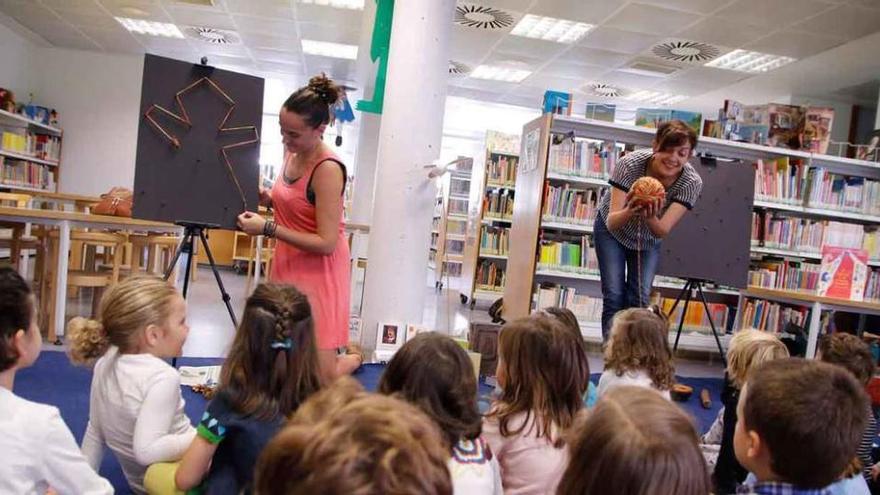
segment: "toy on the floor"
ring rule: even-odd
[[[217,388],[216,384],[211,385],[205,384],[200,384],[198,385],[192,385],[191,388],[193,391],[202,395],[208,400],[211,400],[214,396],[216,392]]]
[[[711,397],[710,392],[707,388],[703,388],[700,393],[701,404],[704,409],[711,409],[712,405]]]
[[[673,400],[680,402],[686,402],[690,398],[693,393],[693,388],[687,385],[677,383],[673,385],[671,391],[670,389],[670,394]]]
[[[633,195],[631,200],[635,206],[644,206],[658,199],[664,199],[666,194],[665,189],[661,183],[655,178],[648,176],[642,176],[633,183],[631,190]]]

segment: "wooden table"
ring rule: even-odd
[[[857,301],[819,296],[814,294],[785,290],[769,289],[751,286],[746,290],[742,292],[742,296],[776,301],[803,306],[807,306],[811,308],[808,324],[808,341],[806,356],[810,358],[815,356],[821,321],[821,312],[825,309],[863,314],[880,315],[880,303],[873,302]],[[737,310],[742,312],[742,306]]]
[[[101,200],[101,198],[74,194],[50,192],[28,191],[27,194],[33,197],[32,202],[46,202],[67,205],[72,205],[76,211],[88,213],[88,208]]]
[[[59,253],[54,285],[57,304],[54,322],[50,322],[48,333],[50,340],[64,335],[67,282],[69,260],[67,254],[70,249],[70,233],[72,228],[111,229],[118,230],[181,233],[182,227],[169,223],[100,215],[63,211],[7,207],[0,206],[0,222],[37,224],[57,227],[59,231]]]

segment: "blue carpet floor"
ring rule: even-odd
[[[15,394],[30,400],[56,406],[78,442],[82,441],[88,418],[91,372],[86,369],[72,366],[64,352],[44,352],[33,366],[18,373],[15,384]],[[720,407],[720,394],[723,381],[719,378],[698,378],[678,377],[679,382],[692,386],[696,391],[687,402],[678,404],[695,417],[701,432],[706,431],[714,419]],[[109,480],[120,494],[130,493],[118,463],[113,455],[106,450],[100,473]],[[206,400],[185,386],[181,391],[186,402],[185,412],[194,424],[204,411]],[[369,390],[376,390],[384,365],[367,364],[355,377]],[[177,361],[180,366],[203,366],[221,364],[221,359],[183,358]],[[709,389],[713,399],[712,408],[708,410],[701,407],[698,395],[701,388]],[[481,406],[485,407],[491,387],[480,384]],[[594,383],[598,382],[599,374],[594,374],[591,378]]]

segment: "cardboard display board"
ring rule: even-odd
[[[171,222],[184,221],[218,225],[226,229],[236,229],[236,219],[245,206],[252,211],[257,210],[259,169],[259,141],[230,149],[229,145],[254,140],[261,132],[264,80],[260,78],[147,54],[145,55],[134,189],[133,217]],[[187,117],[192,125],[187,125],[164,111],[150,111],[154,123],[145,116],[155,104],[180,117]],[[207,76],[213,84],[204,81],[181,95],[182,109],[175,98],[180,91]],[[224,145],[238,184],[231,177],[221,151]],[[224,132],[218,130],[226,117],[225,128],[243,128]],[[174,139],[179,140],[179,147],[173,144]]]
[[[696,158],[690,161],[703,180],[702,194],[694,209],[686,214],[662,243],[660,261],[657,274],[685,278],[694,278],[745,289],[748,282],[752,212],[754,193],[754,167],[749,163],[717,161],[705,158]]]

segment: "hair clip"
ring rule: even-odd
[[[284,349],[289,350],[293,348],[293,342],[291,338],[287,338],[280,341],[275,341],[271,343],[270,347],[273,349]]]

